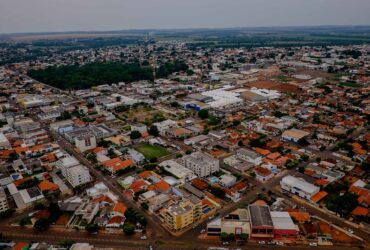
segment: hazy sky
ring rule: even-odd
[[[0,0],[0,33],[17,32],[64,31],[135,29],[154,28],[200,28],[233,27],[278,26],[327,25],[370,25],[370,0]]]

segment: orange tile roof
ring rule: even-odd
[[[17,154],[22,154],[20,153],[25,152],[29,150],[29,147],[24,147],[18,146],[20,147],[16,147],[15,150]]]
[[[328,184],[330,182],[328,180],[324,179],[316,179],[314,184],[320,186],[324,186]]]
[[[310,215],[309,213],[303,212],[299,212],[291,211],[293,212],[289,212],[289,215],[295,219],[296,221],[301,222],[307,222],[311,220]]]
[[[311,200],[316,203],[318,202],[328,195],[328,193],[324,191],[321,191],[317,193],[311,197]]]
[[[118,158],[116,158],[103,162],[103,166],[107,167],[105,168],[110,168],[111,170],[115,172],[131,166],[134,165],[134,161],[130,159],[124,160],[124,161],[117,157]]]
[[[352,215],[359,216],[367,216],[369,213],[369,209],[359,206],[357,206],[351,213]]]
[[[270,151],[265,149],[260,148],[256,147],[258,148],[255,148],[255,151],[260,154],[263,155],[267,155],[271,153]]]
[[[266,206],[267,206],[267,203],[263,200],[256,200],[253,204],[253,205]]]
[[[240,183],[236,183],[235,186],[234,184],[232,188],[235,190],[239,191],[245,189],[247,186],[248,185],[244,182],[238,182]]]
[[[263,176],[267,176],[271,174],[272,173],[269,169],[262,167],[258,166],[254,168],[255,173]]]
[[[274,160],[280,157],[282,155],[278,152],[274,152],[276,153],[272,153],[268,155],[267,156],[268,159]]]
[[[154,184],[156,190],[160,190],[162,192],[167,192],[171,187],[166,181],[162,180]]]
[[[112,199],[105,195],[101,195],[103,196],[98,197],[93,200],[93,202],[99,203],[104,202],[109,203],[113,203]]]
[[[117,202],[112,209],[112,211],[117,212],[123,214],[126,212],[127,208],[122,202]]]
[[[108,224],[122,224],[123,222],[123,217],[119,216],[114,216],[116,217],[112,217],[108,222]]]
[[[201,179],[197,178],[198,179],[193,179],[191,183],[193,186],[200,190],[205,190],[209,186],[207,182]]]
[[[45,179],[39,183],[38,186],[39,188],[42,192],[47,191],[55,191],[59,189],[59,186],[57,184],[53,183],[46,179]]]

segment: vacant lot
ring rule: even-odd
[[[160,146],[155,145],[151,145],[143,143],[142,143],[135,147],[135,149],[144,155],[146,159],[151,160],[151,159],[160,158],[169,154],[168,150],[167,149]]]

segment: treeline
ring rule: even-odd
[[[141,80],[153,80],[153,69],[149,66],[143,67],[137,64],[126,64],[111,62],[105,62],[103,63],[93,63],[80,66],[76,65],[55,67],[49,67],[43,70],[30,70],[28,73],[29,76],[39,81],[61,89],[83,89],[102,84],[108,84],[122,82],[129,82]]]
[[[182,61],[176,61],[174,62],[168,62],[160,66],[157,71],[156,76],[159,78],[167,77],[169,75],[175,72],[184,71],[188,70],[188,66]]]
[[[55,67],[49,67],[43,70],[30,70],[28,73],[29,76],[39,81],[61,89],[86,89],[96,85],[123,82],[130,82],[142,80],[153,80],[153,68],[149,66],[141,66],[138,64],[125,64],[114,62],[106,62],[102,63],[93,63],[80,66],[76,65]],[[175,72],[184,71],[188,70],[188,66],[182,61],[175,61],[173,62],[166,62],[157,69],[156,74],[157,78],[164,78]]]

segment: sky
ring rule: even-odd
[[[140,29],[204,28],[256,27],[289,26],[343,25],[370,25],[370,0],[0,0],[0,33],[35,32],[84,31],[96,31]]]

